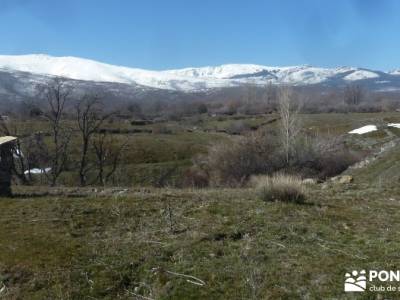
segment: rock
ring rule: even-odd
[[[332,181],[335,183],[343,184],[347,184],[353,182],[353,177],[349,175],[341,175],[331,178],[331,182]]]
[[[317,180],[313,178],[305,178],[307,179],[303,179],[302,183],[305,184],[307,184],[312,185],[317,184]]]
[[[324,190],[328,188],[329,186],[327,182],[326,182],[322,184],[321,189]]]
[[[123,189],[119,191],[118,191],[117,195],[122,195],[127,193],[128,191],[128,189]]]

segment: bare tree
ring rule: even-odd
[[[354,106],[358,105],[362,102],[364,94],[362,89],[361,86],[357,85],[347,85],[344,92],[344,100],[345,104]]]
[[[289,165],[295,142],[296,138],[300,131],[300,127],[298,115],[300,108],[299,103],[295,104],[292,90],[287,87],[283,87],[279,89],[278,98],[278,104],[279,113],[281,121],[281,129],[280,127],[281,135],[281,141],[286,163]]]
[[[258,87],[255,82],[251,80],[244,85],[243,90],[243,96],[235,102],[237,102],[237,108],[234,110],[238,113],[250,114],[254,114],[257,110],[258,91]]]
[[[247,82],[245,86],[245,92],[243,100],[244,104],[248,106],[252,105],[257,99],[257,86],[255,82],[253,81],[249,81],[251,82]]]
[[[269,81],[265,86],[263,96],[266,107],[269,109],[273,108],[276,102],[277,94],[277,87],[273,85],[271,81]]]
[[[92,137],[99,129],[103,123],[111,114],[104,114],[102,104],[100,100],[97,96],[85,96],[76,106],[76,115],[78,126],[80,132],[81,138],[81,150],[79,166],[79,177],[81,186],[85,186],[87,182],[87,173],[89,172],[90,168],[88,161],[88,157],[89,149]]]
[[[96,160],[97,177],[96,180],[100,185],[104,186],[115,172],[120,162],[121,157],[124,149],[126,145],[126,141],[118,146],[116,142],[110,135],[109,137],[105,131],[95,136],[92,142],[95,154]]]
[[[51,152],[52,151],[48,145],[45,141],[45,133],[41,132],[38,132],[32,135],[28,141],[27,147],[30,148],[29,152],[23,154],[28,155],[28,159],[31,163],[31,166],[36,167],[41,170],[41,174],[45,176],[48,182],[51,182],[52,175],[49,171],[51,164],[52,159],[53,155]],[[28,178],[32,178],[31,170],[29,167],[28,173]],[[42,181],[42,175],[41,178]]]
[[[138,103],[131,103],[127,105],[127,110],[133,117],[138,118],[143,118],[142,108],[140,104]]]
[[[58,178],[65,169],[68,156],[68,151],[71,135],[71,130],[68,129],[64,121],[64,116],[66,105],[70,98],[72,90],[66,83],[65,81],[60,78],[55,78],[53,81],[42,87],[40,91],[46,100],[47,109],[44,113],[44,116],[49,123],[51,136],[51,145],[47,151],[51,169],[48,174],[45,172],[46,176],[49,178],[51,186],[56,185]],[[47,146],[43,145],[41,146],[45,147]]]

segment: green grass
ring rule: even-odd
[[[352,170],[350,173],[354,176],[355,180],[362,183],[366,183],[370,184],[374,186],[390,186],[394,184],[400,184],[400,149],[396,146],[383,155],[379,157],[375,160],[365,167],[361,169]]]
[[[264,121],[263,117],[234,116],[212,117],[202,116],[200,123],[198,119],[187,119],[180,123],[168,121],[169,134],[114,134],[115,139],[120,142],[127,140],[127,151],[111,185],[142,187],[127,191],[117,188],[109,188],[103,192],[97,188],[80,189],[76,188],[18,187],[13,188],[19,196],[13,199],[0,199],[0,290],[3,284],[7,287],[0,296],[6,299],[136,299],[133,293],[155,299],[355,299],[354,295],[343,293],[344,273],[356,269],[379,269],[396,270],[400,268],[399,248],[400,188],[400,153],[397,146],[363,169],[351,171],[355,184],[308,187],[306,204],[299,204],[261,201],[252,189],[227,189],[181,190],[144,188],[157,183],[164,174],[172,170],[164,184],[173,185],[180,181],[193,156],[206,151],[207,146],[222,139],[229,139],[229,135],[212,131],[228,129],[234,122],[241,121],[257,126]],[[400,121],[400,113],[377,113],[373,114],[316,114],[302,115],[302,125],[309,131],[336,136],[365,125]],[[347,136],[349,145],[358,149],[377,150],[381,145],[399,134],[400,130],[392,128],[387,130],[360,136]],[[76,183],[76,171],[63,174],[61,183],[72,186]],[[204,286],[195,285],[176,273],[194,276],[204,281]],[[113,122],[110,128],[130,129],[136,127],[126,123]],[[75,135],[71,157],[74,162],[79,152]],[[374,299],[378,294],[363,293],[356,296],[361,299]],[[394,298],[398,295],[388,293],[379,296],[383,298]],[[45,129],[44,123],[35,123],[32,128]],[[28,130],[30,125],[23,122],[21,131]],[[148,129],[158,124],[142,126]],[[277,127],[276,122],[265,126]]]
[[[378,113],[334,113],[312,114],[304,114],[301,116],[303,128],[333,135],[344,134],[351,130],[367,125],[372,124],[378,125],[393,122],[400,122],[400,113],[396,112],[383,112]]]
[[[186,170],[190,167],[192,159],[198,154],[206,152],[208,146],[222,140],[226,140],[231,137],[222,131],[227,132],[238,123],[255,128],[263,124],[269,123],[261,127],[268,128],[277,128],[279,122],[267,123],[277,117],[276,113],[267,115],[251,116],[241,115],[212,117],[207,115],[197,116],[186,118],[179,122],[171,121],[141,126],[132,126],[129,121],[119,120],[104,124],[105,128],[122,131],[113,135],[115,144],[127,143],[121,162],[121,167],[112,179],[109,184],[124,186],[148,186],[156,184],[164,174],[171,173],[170,179],[165,180],[165,184],[180,186]],[[400,122],[400,113],[352,113],[350,114],[300,114],[302,126],[310,133],[317,133],[334,137],[346,133],[350,130],[368,124],[379,124],[390,122]],[[377,148],[392,137],[388,136],[387,131],[394,136],[400,136],[400,129],[390,128],[385,131],[374,132],[363,136],[347,136],[349,146],[354,149],[363,151]],[[68,166],[69,172],[65,172],[60,178],[59,183],[64,185],[73,186],[78,183],[77,171],[80,152],[78,131],[72,137]],[[26,134],[33,131],[46,131],[46,122],[38,120],[31,120],[27,121],[17,121],[10,125],[17,128],[20,134]],[[152,130],[160,126],[169,129],[164,133],[128,133],[129,130],[138,129]],[[74,127],[70,121],[69,126]]]
[[[29,196],[28,190],[19,188],[16,192],[25,193],[14,199],[0,199],[0,279],[8,289],[2,296],[8,299],[134,299],[132,292],[155,299],[299,299],[354,298],[343,293],[344,273],[354,269],[396,269],[400,268],[399,246],[400,189],[395,185],[381,189],[350,185],[322,189],[318,186],[308,191],[307,203],[303,205],[276,202],[266,203],[258,199],[252,190],[175,190],[139,189],[120,194],[119,190],[90,195],[90,188],[81,192],[89,195],[78,198],[57,195],[38,197]],[[204,286],[193,285],[184,278],[171,272],[194,276],[206,282]],[[375,298],[376,294],[358,294],[360,299]],[[385,296],[392,298],[397,296],[389,293]]]
[[[177,166],[180,173],[174,172],[166,182],[179,185],[182,180],[177,180],[184,175],[184,171],[191,165],[191,159],[198,154],[206,152],[208,146],[218,141],[229,138],[228,135],[220,133],[199,131],[191,132],[186,131],[184,125],[181,128],[174,130],[167,134],[157,133],[113,134],[115,146],[126,144],[121,158],[119,170],[113,178],[111,184],[128,186],[145,185],[152,185],[161,176]],[[68,171],[63,174],[59,181],[60,184],[72,186],[77,185],[79,181],[77,173],[81,150],[79,132],[75,132],[72,136],[69,148],[68,165]],[[125,129],[128,127],[134,128],[139,126],[132,126],[124,122],[120,122],[120,128],[115,121],[110,128],[115,128]],[[42,122],[32,122],[34,128],[45,128]],[[24,127],[21,122],[17,124],[20,133],[25,131]],[[51,145],[49,136],[44,139]],[[172,123],[165,125],[172,127],[177,125]],[[94,160],[92,154],[90,160]],[[89,182],[93,179],[89,178]]]
[[[211,117],[203,118],[201,123],[197,124],[201,129],[206,130],[227,131],[231,130],[229,129],[236,124],[243,124],[244,126],[253,127],[255,128],[268,121],[276,118],[278,116],[275,114],[269,114],[271,115],[247,116],[223,116]]]

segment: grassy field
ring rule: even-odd
[[[128,120],[117,120],[103,126],[112,131],[113,140],[116,145],[125,143],[126,147],[120,163],[120,167],[109,184],[124,186],[152,186],[167,174],[171,174],[162,184],[169,186],[180,186],[185,172],[191,165],[191,160],[200,153],[205,153],[208,146],[220,141],[231,139],[239,133],[244,135],[261,128],[277,129],[278,123],[276,114],[252,116],[245,115],[221,116],[210,116],[206,114],[185,118],[180,121],[171,121],[145,125],[132,125]],[[301,124],[305,131],[331,137],[342,135],[353,129],[369,124],[386,124],[390,122],[400,122],[400,113],[365,113],[333,114],[300,114]],[[73,136],[71,143],[70,161],[68,165],[69,172],[65,172],[60,179],[59,184],[73,186],[78,183],[77,164],[80,152],[78,131]],[[366,140],[360,143],[360,139],[351,139],[348,145],[363,149],[377,148],[389,138],[387,132],[381,131],[362,137]],[[25,135],[32,132],[48,130],[45,122],[38,120],[14,121],[10,127],[17,128],[20,135]],[[74,128],[73,123],[69,122],[67,127]]]
[[[251,189],[186,190],[154,189],[125,190],[121,189],[95,190],[58,189],[54,191],[42,188],[47,195],[40,195],[40,189],[16,188],[17,198],[0,200],[0,284],[5,286],[0,296],[7,299],[145,299],[134,294],[153,299],[319,299],[328,298],[353,299],[352,295],[343,293],[344,273],[354,269],[398,269],[400,265],[399,246],[400,188],[395,185],[380,188],[351,184],[347,185],[319,185],[308,188],[307,204],[265,203],[258,199]],[[357,299],[374,299],[378,293],[362,293]],[[387,297],[396,297],[388,292]]]
[[[234,138],[228,131],[240,127],[254,128],[265,127],[276,128],[278,122],[270,122],[276,115],[252,117],[248,116],[198,117],[176,122],[138,126],[124,122],[111,124],[115,141],[128,141],[121,166],[111,184],[130,188],[109,187],[105,189],[94,187],[83,188],[34,186],[30,187],[14,186],[15,198],[0,200],[0,298],[9,299],[353,299],[370,299],[397,298],[396,294],[363,293],[355,295],[343,293],[344,274],[355,269],[395,270],[400,268],[400,241],[398,220],[400,216],[399,151],[397,146],[392,148],[363,168],[347,171],[355,178],[352,184],[325,183],[308,186],[306,204],[266,203],[260,200],[252,189],[161,189],[151,188],[167,170],[172,170],[167,185],[178,182],[196,154],[205,152],[208,146],[218,141]],[[383,125],[389,122],[400,122],[399,113],[372,113],[368,114],[331,114],[301,115],[302,125],[307,131],[335,137],[367,124]],[[373,153],[400,135],[400,130],[385,128],[379,131],[360,136],[345,135],[347,145]],[[60,183],[74,186],[76,173],[71,171],[64,173]],[[77,136],[73,137],[72,161],[78,157]],[[29,122],[17,124],[21,132],[29,130]],[[31,127],[40,130],[46,128],[45,124],[38,122]],[[134,133],[132,129],[148,130]]]

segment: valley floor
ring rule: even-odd
[[[9,299],[282,299],[363,298],[376,298],[378,293],[344,294],[344,273],[364,269],[393,270],[400,268],[400,222],[400,187],[375,187],[351,184],[346,185],[317,185],[309,188],[307,204],[264,203],[249,189],[216,189],[194,190],[148,189],[81,190],[77,189],[38,190],[34,193],[26,189],[19,189],[14,199],[0,199],[0,298]],[[397,298],[399,293],[387,293],[388,298]]]

